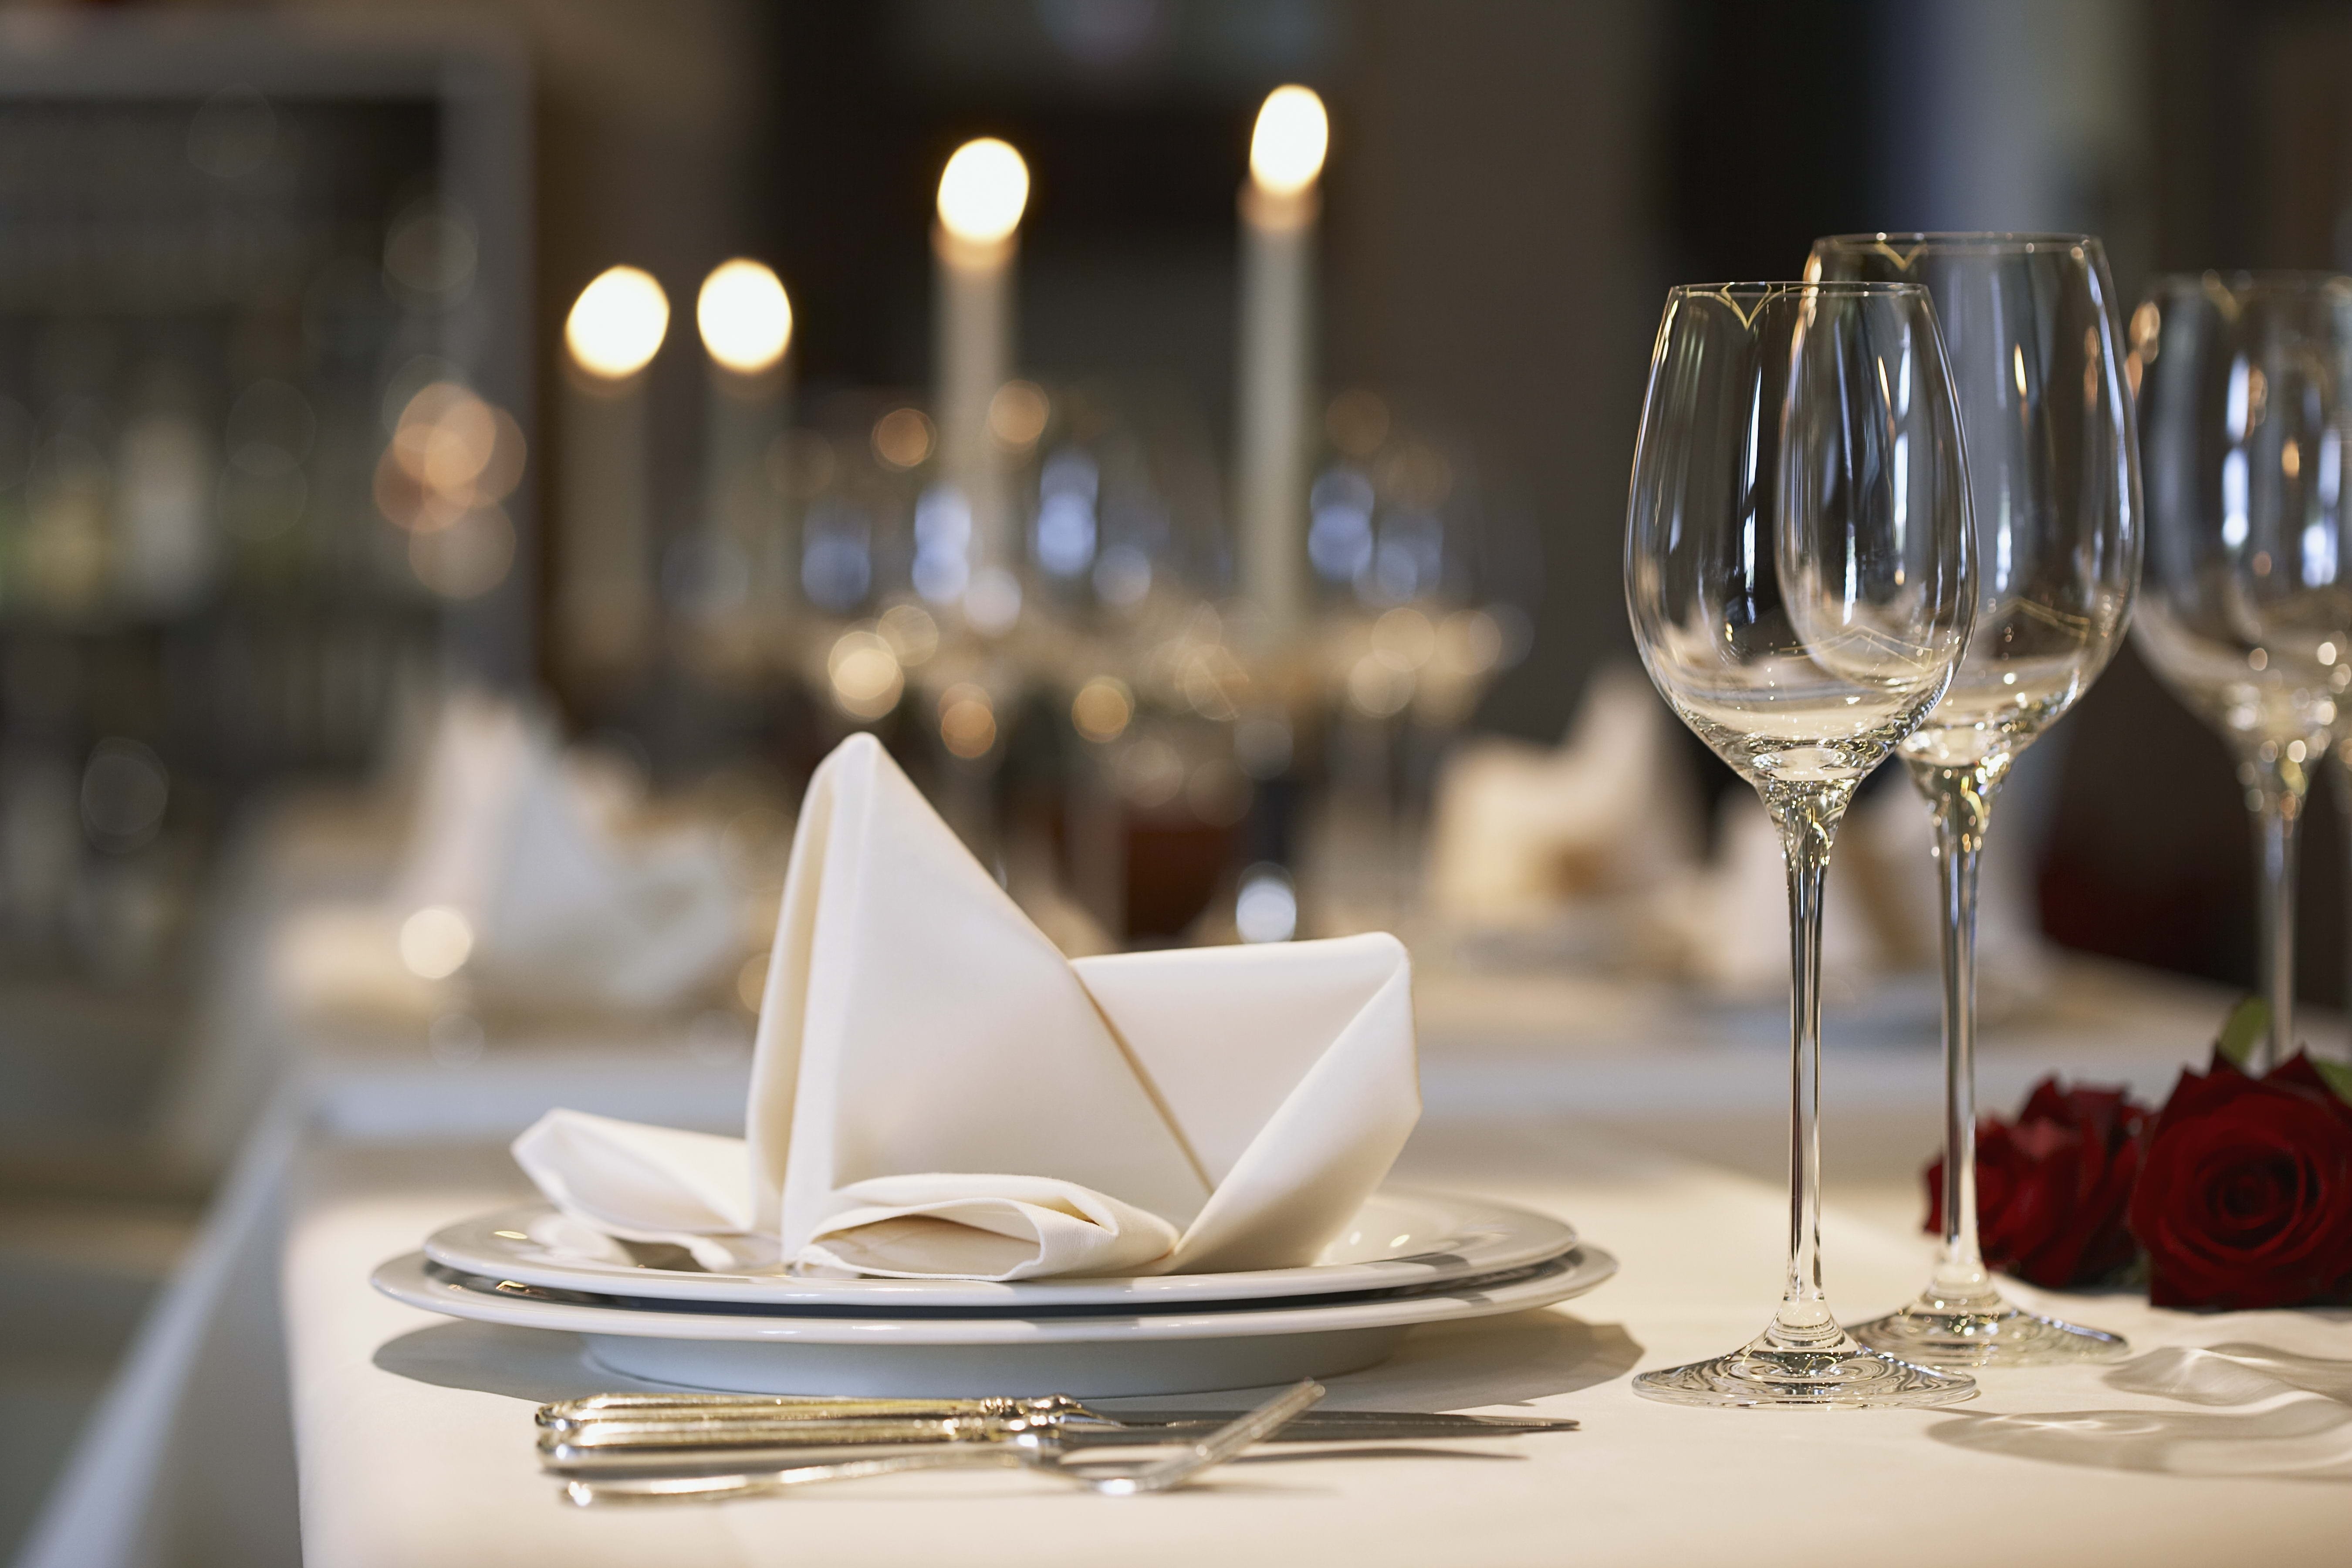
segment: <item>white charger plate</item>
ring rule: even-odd
[[[653,1383],[741,1392],[945,1396],[1061,1392],[1080,1397],[1170,1394],[1250,1386],[1359,1370],[1388,1356],[1409,1327],[1528,1310],[1588,1292],[1615,1273],[1617,1261],[1600,1248],[1582,1245],[1563,1256],[1503,1273],[1340,1300],[1297,1298],[1230,1305],[1167,1303],[1153,1310],[1087,1313],[1075,1303],[1029,1315],[1000,1310],[981,1317],[920,1310],[921,1316],[861,1316],[842,1307],[767,1304],[729,1311],[695,1303],[550,1296],[545,1288],[436,1268],[423,1253],[405,1254],[378,1268],[371,1283],[393,1300],[457,1318],[583,1334],[591,1359],[610,1371]]]
[[[901,1308],[1065,1306],[1086,1304],[1137,1308],[1424,1287],[1522,1268],[1566,1255],[1578,1245],[1574,1228],[1546,1215],[1487,1200],[1384,1187],[1365,1203],[1344,1235],[1314,1265],[1283,1269],[994,1283],[949,1279],[840,1279],[785,1274],[730,1274],[661,1268],[588,1255],[585,1246],[618,1247],[600,1237],[587,1237],[548,1205],[523,1205],[470,1218],[436,1230],[425,1242],[425,1256],[449,1268],[564,1290],[720,1304],[857,1307],[887,1318]]]

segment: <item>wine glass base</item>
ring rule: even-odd
[[[1898,1311],[1847,1330],[1854,1339],[1875,1351],[1936,1367],[1962,1368],[2003,1367],[2117,1360],[2130,1353],[2127,1342],[2120,1335],[2026,1311],[1996,1296],[1990,1304],[1969,1310],[1925,1297]]]
[[[1740,1407],[1823,1408],[1910,1407],[1950,1405],[1973,1397],[1977,1391],[1975,1381],[1869,1350],[1843,1335],[1820,1350],[1789,1351],[1761,1339],[1730,1354],[1698,1363],[1642,1373],[1633,1380],[1634,1393],[1653,1400],[1683,1405]]]

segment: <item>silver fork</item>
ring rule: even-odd
[[[919,1470],[962,1468],[1023,1468],[1071,1483],[1102,1496],[1131,1496],[1165,1491],[1182,1485],[1274,1433],[1325,1396],[1324,1386],[1307,1379],[1167,1458],[1124,1468],[1069,1464],[1054,1446],[1050,1433],[1024,1433],[1002,1442],[746,1473],[567,1481],[564,1495],[575,1504],[676,1500],[717,1501],[771,1495],[802,1485]]]

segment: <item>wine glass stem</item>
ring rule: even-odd
[[[1914,764],[1913,779],[1932,805],[1939,889],[1943,992],[1943,1051],[1946,1082],[1945,1157],[1942,1176],[1943,1248],[1927,1292],[1944,1310],[1999,1310],[1999,1298],[1980,1257],[1978,1230],[1973,1058],[1976,1018],[1976,938],[1979,871],[1983,836],[2001,773],[1991,767],[1950,767]]]
[[[2295,855],[2300,817],[2309,781],[2307,768],[2286,758],[2273,743],[2243,760],[2240,771],[2252,809],[2261,882],[2259,983],[2270,1014],[2264,1067],[2274,1067],[2292,1052],[2294,994]]]
[[[1819,1224],[1819,1034],[1821,954],[1825,876],[1836,827],[1852,796],[1853,784],[1811,783],[1769,785],[1764,799],[1781,832],[1788,878],[1791,941],[1791,1134],[1789,1266],[1784,1299],[1766,1336],[1777,1348],[1794,1351],[1825,1350],[1843,1337],[1826,1301],[1821,1278]]]

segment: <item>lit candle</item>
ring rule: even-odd
[[[788,538],[782,499],[766,474],[765,458],[769,447],[788,423],[789,374],[786,357],[793,327],[790,300],[773,270],[757,261],[739,258],[721,264],[706,278],[698,298],[697,322],[709,361],[703,467],[704,541],[698,612],[712,619],[748,610],[755,626],[772,628],[788,603],[787,583],[798,565]]]
[[[984,632],[1009,627],[1019,609],[1019,585],[1012,571],[1015,543],[1007,465],[990,430],[991,405],[1011,374],[1014,349],[1014,261],[1017,228],[1028,197],[1029,175],[1020,154],[1003,141],[990,138],[966,142],[949,160],[940,182],[934,241],[936,289],[935,414],[939,421],[942,476],[970,510],[970,573],[964,596],[968,616]]]
[[[636,268],[614,266],[583,289],[566,321],[568,365],[562,494],[564,531],[556,611],[563,647],[582,672],[601,677],[624,672],[643,654],[653,619],[652,565],[649,551],[649,482],[644,372],[667,334],[669,309],[664,291],[651,276]]]
[[[1307,614],[1305,540],[1313,344],[1315,237],[1319,204],[1318,183],[1328,148],[1328,122],[1320,98],[1305,87],[1285,86],[1269,94],[1257,117],[1251,146],[1250,177],[1239,198],[1244,231],[1235,454],[1239,565],[1242,589],[1284,633],[1296,632]]]

